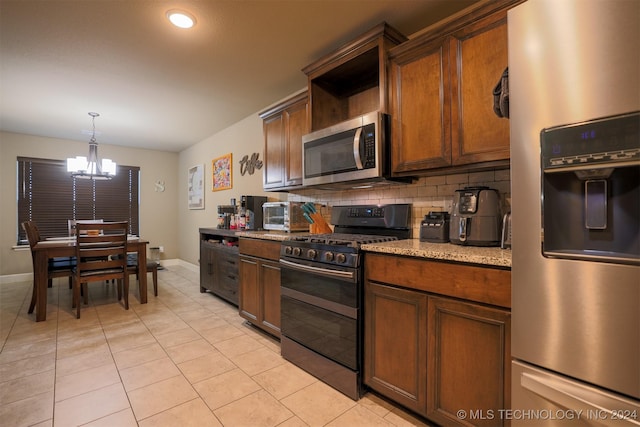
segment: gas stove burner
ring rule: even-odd
[[[328,234],[310,235],[303,238],[298,238],[295,240],[311,243],[317,243],[327,245],[340,246],[344,246],[356,248],[363,244],[370,243],[377,243],[397,240],[397,237],[393,236],[368,235],[362,234],[333,233],[326,233]]]

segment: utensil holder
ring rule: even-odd
[[[311,213],[310,216],[314,222],[310,226],[310,234],[325,234],[334,232],[329,225],[320,213]]]

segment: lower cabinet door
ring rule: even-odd
[[[239,261],[239,314],[254,325],[279,338],[280,334],[280,267],[277,262],[249,256],[241,255]]]
[[[215,259],[215,249],[209,243],[201,242],[200,247],[200,292],[204,294],[207,290],[214,291]]]
[[[280,276],[280,267],[278,263],[270,261],[261,261],[259,267],[261,289],[262,317],[261,322],[262,326],[271,333],[280,338],[281,301],[280,298],[281,293],[280,288],[281,281]]]
[[[254,323],[257,322],[260,309],[260,293],[258,278],[259,278],[258,267],[258,260],[254,258],[241,255],[239,261],[239,314],[246,319]]]
[[[369,281],[365,281],[365,290],[364,379],[366,385],[404,406],[422,415],[426,415],[427,355],[427,294],[388,286]]]
[[[443,426],[502,426],[506,424],[501,416],[502,410],[510,407],[510,313],[506,310],[502,310],[446,298],[429,297],[428,306],[428,320],[429,336],[427,394],[428,398],[427,417]]]

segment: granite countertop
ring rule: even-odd
[[[511,250],[507,250],[496,247],[480,247],[464,246],[447,243],[434,243],[422,242],[418,239],[409,239],[388,242],[364,244],[360,247],[365,251],[430,259],[452,261],[502,267],[511,267]]]

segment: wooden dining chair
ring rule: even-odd
[[[77,311],[76,316],[80,318],[80,289],[84,295],[84,303],[88,305],[88,293],[87,284],[91,282],[117,280],[118,300],[124,298],[124,306],[128,311],[129,277],[126,259],[127,247],[128,221],[120,222],[84,223],[76,223],[76,265],[73,278],[73,305]]]
[[[154,292],[154,296],[158,297],[158,263],[154,261],[146,261],[146,269],[147,273],[151,272],[152,276]],[[129,253],[127,258],[127,262],[128,268],[130,274],[135,274],[137,280],[139,280],[140,270],[139,271],[138,258],[137,253]]]
[[[72,285],[73,268],[75,265],[75,258],[71,257],[62,257],[60,258],[53,258],[48,261],[48,287],[52,287],[52,279],[58,277],[68,277],[69,281],[69,289]],[[42,240],[39,230],[35,221],[24,221],[21,225],[26,234],[29,245],[31,250],[33,270],[34,274],[36,273],[35,254],[33,249],[36,244]],[[37,294],[35,278],[34,276],[33,286],[32,296],[28,311],[29,314],[33,313],[36,303]]]

